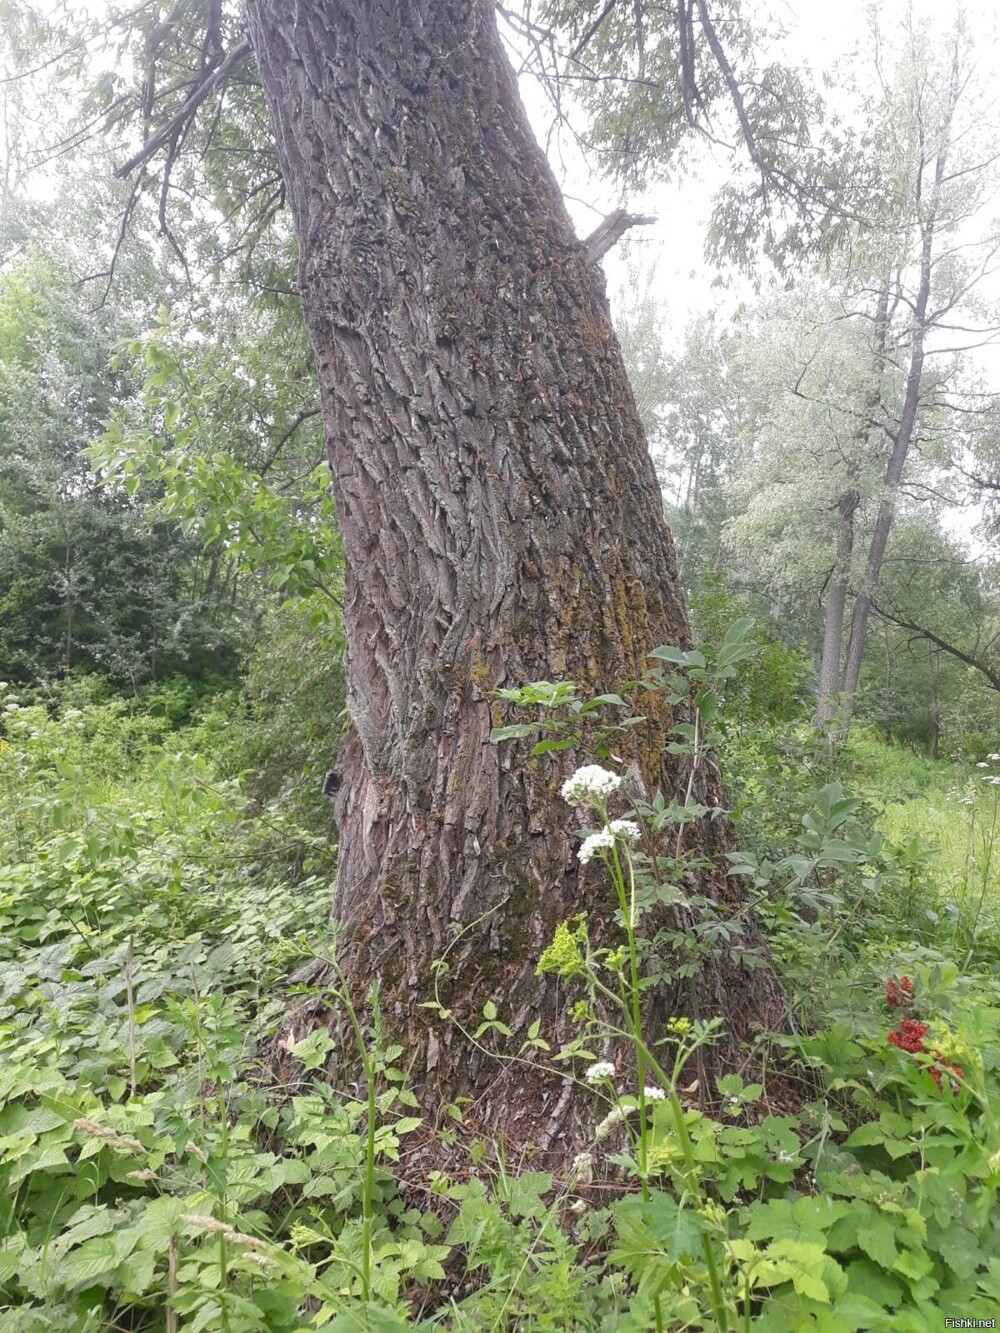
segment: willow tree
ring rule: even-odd
[[[535,967],[560,922],[585,909],[595,938],[614,939],[616,902],[594,865],[581,867],[560,786],[583,755],[491,743],[491,730],[505,719],[495,691],[539,680],[573,680],[583,696],[641,677],[658,645],[690,646],[690,631],[656,479],[595,264],[610,235],[578,241],[547,163],[532,136],[489,0],[246,0],[245,29],[235,9],[209,0],[162,13],[152,2],[132,10],[133,63],[147,71],[130,104],[144,142],[120,168],[138,194],[156,179],[149,166],[160,156],[159,214],[169,227],[168,190],[193,144],[226,214],[242,185],[257,213],[254,242],[286,194],[298,239],[299,294],[314,351],[345,561],[344,623],[350,723],[335,769],[339,862],[334,901],[340,967],[359,1005],[377,982],[383,1026],[406,1047],[412,1085],[426,1109],[466,1096],[472,1121],[514,1143],[572,1149],[576,1084],[538,1064],[499,1064],[468,1035],[491,1000],[503,1014],[515,1052],[534,1020],[553,1048],[567,1035],[565,983]],[[727,868],[728,826],[720,818],[684,828],[687,871],[667,926],[693,936],[725,917],[728,946],[681,980],[663,962],[645,995],[651,1025],[678,1011],[725,1020],[701,1085],[711,1096],[710,1067],[744,1060],[755,1032],[784,1021],[785,1001],[758,928]],[[621,734],[615,758],[636,792],[685,793],[707,808],[723,805],[717,767],[708,755],[695,762],[668,749],[685,708],[653,695],[646,722]],[[699,105],[692,16],[685,8],[673,74],[684,105]],[[257,135],[269,117],[284,184]],[[248,60],[255,55],[267,110]]]
[[[547,1145],[567,1124],[573,1089],[538,1068],[508,1072],[467,1038],[487,1000],[501,1008],[518,1042],[536,1017],[550,1042],[561,1039],[567,998],[558,978],[536,976],[537,959],[559,923],[585,907],[597,934],[612,928],[613,902],[598,873],[580,867],[559,787],[579,756],[491,745],[491,728],[501,720],[494,691],[541,679],[568,679],[597,694],[643,674],[658,644],[689,646],[689,627],[654,472],[596,271],[571,226],[552,173],[532,136],[488,0],[355,0],[342,4],[248,0],[249,26],[298,237],[300,294],[315,353],[346,564],[344,613],[351,724],[338,761],[340,855],[335,901],[341,968],[361,993],[377,977],[384,1020],[410,1047],[417,1094],[430,1106],[444,1095],[473,1097],[475,1119],[519,1141]],[[732,1057],[753,1026],[781,1021],[784,1002],[752,919],[741,916],[740,949],[713,957],[681,997],[663,986],[649,996],[651,1016],[678,1005],[727,1020],[722,1053]],[[618,756],[647,790],[672,794],[688,779],[665,747],[677,718],[661,698],[645,724],[625,734]],[[690,842],[709,855],[702,891],[738,909],[738,893],[723,869],[724,834],[705,827]],[[448,955],[439,997],[457,1021],[443,1021],[432,1008],[434,961]],[[708,805],[722,803],[712,766],[706,762],[695,777]]]

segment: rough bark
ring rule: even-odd
[[[689,628],[658,488],[603,296],[530,130],[486,0],[248,0],[248,17],[300,243],[300,290],[315,351],[346,565],[344,614],[351,723],[338,763],[339,868],[334,913],[342,927],[338,959],[359,1001],[376,978],[386,1024],[408,1047],[413,1088],[428,1111],[461,1095],[473,1099],[466,1118],[516,1144],[571,1150],[576,1089],[531,1065],[504,1066],[464,1034],[492,998],[519,1040],[535,1017],[555,1047],[565,1035],[566,984],[535,976],[536,961],[560,921],[585,908],[597,937],[615,932],[611,895],[594,867],[580,870],[559,785],[581,758],[562,754],[529,759],[525,747],[490,745],[490,728],[507,720],[490,691],[539,679],[573,679],[588,693],[641,675],[659,643],[689,644]],[[728,1020],[720,1055],[738,1059],[754,1027],[783,1021],[784,996],[763,949],[759,968],[746,967],[734,950],[714,961],[692,988],[693,1007]],[[662,702],[618,751],[647,789],[674,792],[685,779],[663,746],[675,718]],[[434,998],[431,962],[448,955],[439,995],[458,1022],[443,1022],[422,1005]],[[737,885],[712,869],[700,886],[738,910]],[[697,831],[692,850],[721,854],[726,835],[722,825]],[[710,805],[721,799],[716,770],[706,763],[696,785]],[[681,1002],[670,987],[649,995],[650,1012],[661,1016]],[[740,944],[763,948],[755,922],[746,916]]]

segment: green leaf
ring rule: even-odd
[[[578,743],[579,737],[573,736],[563,740],[546,739],[536,743],[532,749],[531,754],[536,756],[555,751],[563,751],[570,748]]]
[[[883,1268],[891,1270],[895,1265],[898,1255],[895,1227],[886,1219],[880,1218],[858,1229],[857,1241],[860,1249]]]
[[[410,1324],[389,1307],[370,1303],[358,1305],[355,1309],[343,1312],[332,1321],[321,1326],[316,1333],[404,1333],[411,1328]]]
[[[520,739],[530,736],[536,730],[535,726],[526,724],[515,724],[492,729],[490,733],[490,741],[495,744],[505,740],[514,739]]]
[[[686,1256],[701,1255],[701,1238],[706,1225],[691,1208],[682,1208],[672,1196],[663,1192],[655,1192],[647,1201],[638,1196],[631,1196],[617,1204],[613,1209],[618,1242],[610,1257],[611,1262],[618,1264],[636,1277],[640,1277],[647,1265],[659,1260],[672,1264]]]
[[[115,1236],[100,1236],[89,1240],[66,1256],[59,1266],[59,1273],[62,1280],[68,1287],[74,1288],[92,1285],[100,1278],[109,1278],[125,1256],[121,1254]],[[134,1247],[138,1236],[132,1235],[129,1250]]]

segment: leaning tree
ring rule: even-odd
[[[537,1016],[548,1039],[558,1041],[568,999],[557,976],[536,977],[536,960],[558,923],[585,907],[598,934],[613,917],[614,902],[600,875],[579,865],[558,788],[578,756],[493,746],[489,734],[500,718],[494,691],[530,680],[567,678],[595,694],[642,675],[659,644],[688,645],[689,628],[659,491],[601,287],[528,124],[488,0],[359,0],[338,4],[249,0],[249,25],[298,237],[300,293],[315,352],[346,563],[344,612],[351,723],[338,763],[340,852],[334,915],[341,924],[340,966],[359,992],[378,978],[384,1019],[416,1055],[413,1075],[422,1101],[469,1095],[477,1122],[545,1147],[562,1131],[574,1084],[520,1065],[506,1072],[466,1036],[488,999],[501,1007],[518,1040]],[[683,995],[650,994],[651,1013],[679,1005],[726,1018],[729,1057],[750,1029],[782,1018],[783,996],[770,967],[734,962],[734,951],[714,956]],[[645,725],[624,734],[618,752],[648,791],[674,792],[686,778],[665,748],[676,718],[661,697]],[[701,874],[712,897],[734,901],[734,883],[715,860]],[[432,997],[432,964],[448,952],[440,995],[456,1022],[423,1007]],[[708,764],[701,775],[708,805],[720,803]],[[719,838],[703,828],[701,850],[720,853]],[[744,943],[759,944],[753,922],[743,917]]]
[[[226,151],[254,127],[245,56],[255,54],[298,241],[300,295],[314,350],[345,559],[344,620],[350,725],[337,761],[339,861],[333,913],[339,924],[339,967],[358,1002],[377,984],[383,1027],[406,1047],[413,1088],[427,1110],[465,1096],[472,1121],[514,1143],[562,1153],[573,1149],[577,1084],[535,1063],[500,1064],[469,1036],[489,1000],[503,1012],[515,1051],[535,1019],[553,1047],[567,1034],[565,982],[535,970],[559,922],[585,909],[597,939],[614,937],[616,901],[594,866],[581,867],[560,787],[580,755],[491,743],[491,730],[505,719],[495,691],[530,681],[568,679],[591,695],[641,677],[658,645],[690,646],[690,632],[662,502],[595,263],[602,245],[577,240],[550,169],[531,132],[488,0],[246,0],[249,43],[224,28],[222,6],[207,4],[203,40],[179,39],[184,6],[146,33],[145,142],[123,170],[144,170],[158,151],[165,155],[164,189],[199,107],[220,124],[219,89],[238,72],[234,98],[243,118]],[[744,1058],[753,1033],[784,1021],[785,1002],[758,928],[725,864],[726,823],[707,819],[685,832],[690,867],[671,915],[673,926],[697,931],[700,910],[729,919],[728,944],[681,981],[664,969],[644,995],[652,1025],[677,1012],[725,1019],[712,1059],[720,1066]],[[716,765],[669,752],[672,729],[685,720],[684,707],[650,695],[649,718],[616,741],[616,758],[637,791],[687,794],[709,808],[723,803]],[[172,76],[160,110],[154,68],[168,50],[198,53],[199,68],[186,80]],[[694,75],[690,51],[675,63],[686,100]],[[268,187],[267,169],[258,166],[257,196]]]

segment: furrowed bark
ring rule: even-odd
[[[315,351],[346,562],[344,615],[351,724],[338,764],[340,852],[334,915],[342,925],[339,960],[358,1001],[377,978],[386,1026],[408,1046],[413,1086],[428,1112],[461,1095],[473,1099],[466,1118],[518,1145],[572,1147],[576,1089],[531,1064],[505,1066],[467,1036],[491,998],[520,1041],[535,1017],[555,1048],[566,1035],[566,984],[534,971],[559,921],[586,909],[596,938],[617,938],[611,892],[594,866],[581,870],[559,786],[580,755],[529,756],[525,745],[491,745],[490,728],[509,720],[490,692],[536,679],[573,679],[584,692],[605,691],[642,674],[659,643],[689,644],[689,628],[656,479],[603,298],[543,156],[531,135],[487,0],[248,1],[247,12],[300,242],[300,289]],[[663,1017],[682,1002],[728,1019],[719,1057],[738,1061],[754,1026],[783,1022],[786,1004],[753,919],[745,916],[741,945],[760,948],[761,967],[749,968],[731,953],[712,962],[689,996],[664,985],[649,997],[650,1013]],[[646,724],[625,735],[619,753],[648,791],[676,792],[686,778],[663,748],[675,718],[661,701]],[[728,836],[722,822],[696,832],[692,850],[719,856]],[[422,1005],[434,999],[432,962],[447,957],[439,995],[458,1022],[444,1022]],[[740,908],[737,884],[713,869],[699,886]],[[695,786],[710,805],[722,800],[715,769],[706,763]]]

